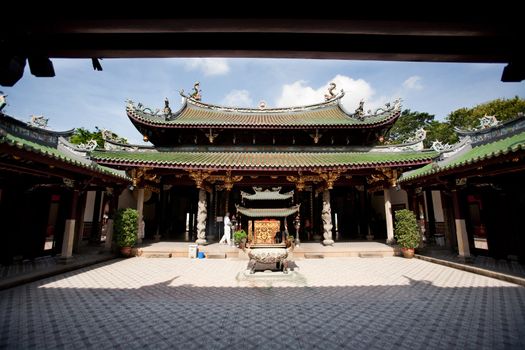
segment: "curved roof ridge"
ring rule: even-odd
[[[181,93],[181,94],[185,99],[185,101],[190,102],[187,104],[203,108],[217,111],[228,112],[263,114],[281,113],[313,110],[324,107],[334,105],[339,105],[340,100],[344,97],[345,93],[341,89],[341,93],[337,95],[333,98],[329,100],[322,102],[314,104],[299,106],[288,107],[272,108],[248,108],[232,107],[216,105],[202,102],[194,99],[189,96],[186,96]]]

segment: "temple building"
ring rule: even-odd
[[[392,241],[393,235],[391,192],[402,172],[431,162],[439,153],[432,150],[423,150],[424,131],[407,144],[395,146],[382,145],[385,135],[401,114],[400,100],[366,113],[363,101],[353,113],[346,112],[341,103],[344,93],[334,94],[334,83],[322,103],[306,106],[283,108],[267,108],[263,101],[258,108],[234,108],[202,103],[198,85],[194,89],[194,93],[188,96],[183,94],[183,104],[179,111],[173,112],[166,98],[163,110],[154,110],[129,101],[126,110],[131,121],[152,147],[124,145],[108,141],[105,150],[90,151],[90,158],[99,164],[125,170],[138,190],[137,201],[142,202],[145,195],[151,197],[147,204],[139,203],[146,225],[146,238],[159,237],[164,240],[196,241],[201,244],[218,240],[221,224],[217,222],[228,212],[245,218],[251,215],[239,206],[248,193],[254,194],[253,186],[262,188],[281,187],[283,193],[294,193],[289,208],[295,209],[286,216],[285,226],[290,229],[298,212],[303,230],[297,238],[303,241],[318,239],[328,246],[336,241],[364,239],[373,235],[375,239]]]
[[[457,130],[461,140],[457,145],[445,145],[435,142],[432,149],[424,149],[425,130],[418,130],[412,138],[399,145],[384,145],[384,137],[401,114],[400,100],[366,112],[362,101],[354,112],[347,112],[340,103],[345,93],[333,94],[336,86],[332,84],[324,102],[312,105],[286,108],[268,108],[262,101],[258,108],[232,108],[203,103],[197,84],[191,95],[183,95],[183,106],[174,113],[166,98],[163,110],[154,110],[129,101],[126,108],[127,116],[152,147],[118,143],[109,132],[104,132],[105,145],[102,149],[93,141],[86,145],[74,145],[68,142],[73,130],[61,132],[48,130],[44,117],[34,117],[28,124],[0,112],[0,213],[2,221],[0,259],[2,263],[45,255],[59,255],[66,260],[78,251],[82,240],[101,245],[103,235],[107,250],[111,247],[112,215],[118,207],[137,207],[140,222],[145,221],[145,239],[154,240],[211,243],[218,241],[223,229],[222,219],[227,211],[236,217],[236,225],[249,233],[249,238],[266,243],[294,234],[296,242],[321,242],[326,245],[344,241],[371,240],[392,243],[395,210],[407,208],[416,213],[425,243],[446,246],[466,259],[475,254],[525,261],[525,242],[520,230],[523,220],[520,214],[525,204],[525,192],[521,185],[525,172],[525,119],[523,115],[502,124],[493,117],[482,118],[480,127],[474,130]]]

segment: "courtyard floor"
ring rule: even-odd
[[[416,259],[386,258],[349,258],[300,260],[293,264],[294,270],[289,276],[260,272],[251,277],[244,274],[247,262],[242,260],[134,258],[107,262],[5,290],[0,292],[0,348],[79,348],[240,349],[392,349],[403,348],[450,349],[494,349],[525,348],[525,287]]]

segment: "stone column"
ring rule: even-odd
[[[323,190],[323,200],[322,215],[321,213],[323,224],[323,238],[324,236],[323,245],[333,245],[334,241],[332,238],[332,228],[333,228],[331,216],[330,193],[328,189]]]
[[[106,224],[106,239],[104,249],[108,251],[111,251],[113,244],[113,230],[114,218],[113,220],[115,214],[118,209],[118,203],[119,197],[122,191],[121,189],[117,188],[113,188],[109,202],[109,214],[108,212],[109,217]]]
[[[63,239],[61,255],[60,260],[63,263],[67,263],[72,259],[73,255],[72,255],[74,243],[74,239],[75,227],[77,211],[79,192],[78,190],[73,190],[70,211],[65,223],[64,235]]]
[[[80,253],[81,247],[81,243],[83,239],[84,229],[84,215],[86,206],[87,198],[87,191],[83,191],[79,193],[79,197],[80,205],[78,206],[76,223],[75,226],[75,235],[73,247],[73,253],[77,254]]]
[[[142,243],[141,231],[143,228],[142,222],[143,220],[143,216],[144,196],[144,188],[138,188],[137,191],[138,196],[137,197],[137,207],[138,217],[137,221],[138,221],[137,243],[140,244]]]
[[[199,196],[197,212],[197,237],[196,244],[202,245],[207,243],[206,238],[206,226],[207,212],[206,193],[204,189],[199,189]]]
[[[90,236],[90,244],[99,246],[101,240],[100,219],[100,213],[102,198],[102,191],[96,190],[94,206],[93,210],[92,223],[91,231]]]
[[[386,223],[387,235],[387,239],[386,243],[389,244],[393,244],[394,242],[394,235],[393,218],[392,214],[391,205],[390,190],[388,189],[384,189],[384,195],[385,213]]]
[[[458,249],[459,257],[467,262],[471,258],[468,238],[465,220],[461,211],[457,190],[452,190],[452,198],[454,210],[456,235],[458,243]]]

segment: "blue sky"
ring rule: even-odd
[[[3,112],[27,122],[31,115],[43,115],[49,119],[49,127],[54,130],[65,130],[77,127],[85,127],[92,130],[96,126],[109,129],[126,138],[132,143],[142,143],[142,139],[125,114],[125,99],[131,99],[153,109],[163,108],[165,96],[169,98],[172,110],[178,110],[181,102],[179,90],[191,91],[195,81],[199,81],[204,102],[230,106],[257,107],[262,99],[269,107],[301,105],[322,102],[328,85],[332,81],[337,82],[337,90],[344,89],[343,106],[349,111],[354,111],[361,99],[365,99],[365,110],[376,108],[399,97],[403,99],[403,108],[433,114],[440,120],[452,111],[462,107],[470,107],[497,98],[525,97],[525,83],[501,83],[500,79],[504,64],[425,63],[327,60],[251,59],[218,59],[199,58],[195,59],[108,59],[100,61],[104,70],[100,72],[93,70],[90,59],[53,60],[56,74],[55,78],[37,78],[31,75],[27,66],[23,78],[13,87],[0,87],[7,96],[8,105]]]

